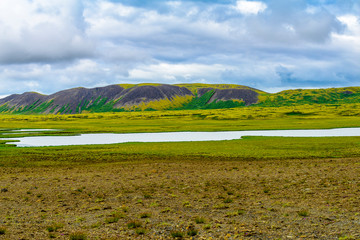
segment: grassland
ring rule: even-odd
[[[159,143],[132,143],[105,145],[29,148],[17,148],[0,141],[0,239],[172,239],[176,238],[211,239],[360,239],[360,137],[304,138],[258,137],[247,137],[241,140],[207,142]],[[299,107],[262,108],[257,107],[222,110],[140,112],[74,115],[0,115],[0,121],[3,137],[12,137],[6,129],[23,128],[49,128],[64,129],[63,134],[74,134],[84,132],[209,131],[228,130],[325,128],[338,127],[360,127],[358,104],[349,104],[345,106],[306,105]],[[37,135],[58,133],[36,133]]]
[[[211,109],[246,108],[246,106],[259,107],[287,107],[296,106],[308,108],[308,105],[323,105],[326,107],[330,104],[338,106],[353,104],[357,105],[360,101],[360,87],[331,88],[325,89],[297,89],[287,90],[276,93],[268,93],[263,91],[240,85],[228,84],[180,84],[172,86],[176,88],[179,92],[176,94],[168,92],[172,97],[157,97],[153,98],[153,94],[149,94],[162,84],[146,83],[144,84],[120,84],[117,89],[120,93],[122,88],[129,89],[125,95],[118,95],[115,99],[111,93],[114,89],[114,85],[102,88],[104,91],[101,96],[92,89],[77,88],[65,90],[67,94],[56,97],[46,97],[36,93],[26,93],[22,95],[15,96],[10,102],[0,101],[0,113],[15,114],[43,114],[41,113],[60,114],[93,113],[120,112],[168,110],[188,110]],[[120,102],[126,97],[128,92],[132,92],[133,96],[125,102]],[[187,94],[182,94],[178,87],[183,87],[187,88]],[[144,86],[153,86],[152,90],[142,91]],[[243,91],[235,93],[232,91],[240,89]],[[136,102],[141,98],[141,102]],[[207,92],[203,91],[207,88]],[[84,99],[84,94],[87,95]]]
[[[91,239],[169,239],[178,234],[188,238],[193,234],[200,239],[359,239],[360,181],[359,177],[360,167],[359,138],[320,138],[316,139],[294,138],[269,138],[251,137],[243,140],[202,143],[159,143],[139,144],[133,143],[109,145],[37,148],[23,148],[1,147],[0,185],[1,189],[0,226],[7,231],[0,238],[9,239],[70,239],[71,234],[80,233]]]
[[[215,131],[238,130],[275,129],[306,129],[325,128],[348,127],[359,127],[360,104],[330,105],[317,104],[309,105],[290,106],[274,107],[250,107],[226,109],[200,110],[185,110],[137,112],[103,113],[65,115],[12,115],[0,114],[0,124],[2,132],[7,129],[34,128],[42,128],[65,129],[64,133],[113,132],[152,132],[175,131]]]

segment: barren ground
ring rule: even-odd
[[[197,239],[360,239],[360,158],[337,159],[261,160],[247,161],[239,159],[231,161],[219,158],[210,160],[184,160],[175,158],[171,160],[162,160],[142,159],[138,161],[66,167],[34,167],[30,168],[10,167],[0,168],[0,233],[3,229],[5,234],[0,235],[0,239],[69,239],[77,234],[88,239],[170,239],[176,236]]]

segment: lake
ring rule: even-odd
[[[84,134],[73,136],[41,136],[5,139],[8,140],[17,140],[20,142],[12,142],[9,144],[15,144],[19,147],[29,147],[52,146],[84,145],[95,144],[110,144],[132,142],[174,142],[197,141],[210,141],[229,140],[240,139],[244,136],[266,136],[289,137],[335,137],[360,136],[360,128],[339,128],[335,129],[300,130],[270,130],[248,131],[235,131],[213,132],[173,132],[151,133],[132,133],[118,134],[114,133],[92,134]]]

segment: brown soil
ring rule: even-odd
[[[69,239],[72,233],[81,233],[89,239],[170,239],[177,234],[189,238],[190,233],[197,234],[192,239],[360,239],[360,159],[248,161],[219,161],[161,161],[143,160],[138,162],[67,168],[0,168],[0,229],[5,230],[5,234],[0,235],[0,239]],[[129,228],[128,224],[134,221],[140,223],[141,227]]]

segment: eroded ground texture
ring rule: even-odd
[[[252,161],[244,161],[240,159],[184,160],[175,158],[171,160],[151,159],[128,162],[78,166],[72,167],[0,168],[0,239],[170,239],[174,238],[211,239],[360,239],[360,159],[323,159]]]

